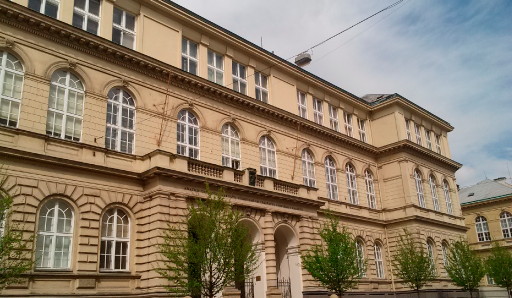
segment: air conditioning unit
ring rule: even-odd
[[[312,61],[311,56],[309,53],[305,52],[300,54],[295,58],[295,64],[299,66],[299,67],[303,67],[307,65]]]

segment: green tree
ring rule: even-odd
[[[448,275],[452,280],[453,284],[462,288],[467,291],[470,291],[471,298],[473,291],[479,287],[479,283],[486,273],[484,264],[481,258],[477,256],[475,252],[470,247],[466,240],[461,239],[452,243],[449,248],[449,252],[447,258],[447,263],[445,266]]]
[[[321,244],[317,244],[311,247],[310,251],[302,255],[303,266],[312,276],[316,280],[323,286],[329,290],[335,293],[340,297],[346,291],[352,288],[358,284],[361,273],[365,271],[366,265],[366,260],[357,253],[356,241],[351,233],[344,227],[340,227],[339,221],[334,215],[329,212],[328,217],[319,230],[319,234],[322,240]]]
[[[158,273],[171,282],[167,288],[170,292],[180,295],[190,295],[194,297],[207,297],[212,298],[221,292],[225,288],[252,276],[258,266],[258,254],[255,247],[249,240],[249,231],[244,225],[240,224],[241,214],[233,210],[226,200],[222,189],[214,194],[206,183],[207,200],[197,199],[188,209],[183,220],[177,224],[168,226],[163,235],[163,243],[159,245],[159,250],[162,256],[162,267],[156,269]]]
[[[30,257],[30,245],[33,241],[33,237],[26,239],[23,238],[23,232],[20,225],[12,221],[13,208],[12,204],[13,200],[12,196],[2,188],[0,188],[0,290],[11,284],[20,282],[22,279],[22,274],[30,270],[33,263]],[[1,178],[0,185],[4,185],[5,179]]]
[[[418,297],[420,296],[420,289],[430,282],[434,280],[437,276],[435,269],[435,262],[426,251],[422,243],[413,238],[413,236],[405,229],[403,229],[404,234],[399,234],[397,243],[397,247],[392,259],[392,265],[394,269],[394,274],[405,284],[412,289],[416,290]]]
[[[485,262],[488,274],[492,278],[493,278],[496,285],[506,288],[509,298],[512,297],[510,293],[512,289],[512,255],[510,251],[501,246],[496,242],[494,246],[491,250],[491,255],[487,258]]]

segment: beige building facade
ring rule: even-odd
[[[435,260],[438,279],[426,288],[433,290],[452,289],[444,271],[443,252],[450,241],[465,234],[466,228],[460,207],[454,172],[462,166],[451,159],[447,135],[453,126],[398,94],[375,94],[359,97],[315,76],[170,1],[144,0],[41,0],[0,1],[0,81],[0,150],[6,178],[3,187],[14,195],[15,215],[12,219],[23,226],[27,236],[35,235],[34,267],[25,282],[3,290],[3,296],[107,296],[132,295],[138,297],[166,296],[165,281],[154,270],[158,263],[157,243],[168,223],[178,222],[193,198],[204,197],[205,180],[215,189],[222,187],[235,208],[243,212],[253,240],[261,252],[261,264],[254,278],[254,297],[279,297],[287,289],[278,288],[278,280],[290,280],[291,292],[287,297],[300,298],[325,292],[300,265],[300,254],[319,239],[316,230],[327,209],[332,209],[355,236],[369,266],[354,292],[384,293],[407,290],[393,275],[390,258],[394,250],[396,236],[404,227],[419,236]],[[258,175],[249,179],[254,168]]]
[[[512,252],[512,185],[508,183],[505,177],[494,179],[486,179],[472,186],[460,189],[460,198],[461,206],[467,229],[467,238],[470,245],[473,250],[477,251],[480,256],[484,258],[488,256],[492,247],[496,242]],[[497,287],[492,279],[486,276],[482,281],[480,291],[484,297],[508,297],[506,289]]]

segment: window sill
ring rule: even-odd
[[[50,268],[36,268],[35,267],[34,272],[55,272],[53,273],[61,272],[66,273],[73,272],[73,270],[69,268],[54,268],[56,269]]]

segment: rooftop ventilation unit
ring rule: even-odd
[[[309,53],[305,52],[300,54],[295,58],[295,64],[299,66],[299,67],[303,67],[307,65],[312,61],[311,56]]]
[[[474,196],[474,193],[470,193],[469,192],[468,197],[473,196]]]

